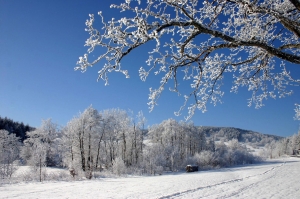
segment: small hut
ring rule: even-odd
[[[198,171],[198,166],[196,165],[187,165],[186,168],[186,172],[193,172]]]

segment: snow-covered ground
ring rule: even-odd
[[[0,198],[101,198],[196,198],[290,198],[300,198],[300,158],[287,158],[285,159],[275,160],[260,164],[206,171],[201,171],[193,173],[185,173],[165,174],[160,176],[140,177],[112,178],[106,178],[82,181],[62,182],[43,182],[8,184],[0,186]]]

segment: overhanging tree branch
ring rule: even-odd
[[[102,60],[106,62],[99,72],[99,78],[104,79],[108,84],[108,72],[121,72],[128,78],[128,71],[121,68],[121,63],[124,57],[132,55],[134,49],[138,49],[143,45],[150,42],[156,42],[156,46],[152,50],[146,63],[150,68],[141,67],[139,71],[140,77],[144,82],[151,73],[163,75],[158,89],[150,89],[148,108],[152,111],[168,82],[174,81],[174,91],[180,93],[190,93],[185,98],[184,107],[193,95],[196,103],[190,105],[188,109],[189,119],[196,109],[206,112],[206,103],[210,101],[214,104],[220,101],[223,94],[221,89],[223,76],[230,72],[233,76],[232,92],[236,92],[241,87],[245,86],[253,93],[250,102],[255,102],[257,107],[263,106],[262,102],[267,96],[276,97],[275,92],[281,97],[290,95],[292,91],[287,89],[291,84],[298,84],[300,80],[292,77],[286,69],[286,65],[299,66],[300,62],[300,20],[299,2],[294,0],[286,1],[277,0],[270,2],[266,0],[262,1],[210,0],[201,1],[189,0],[152,0],[144,5],[136,4],[132,1],[111,6],[122,10],[133,12],[135,16],[105,22],[101,12],[98,13],[102,19],[102,33],[93,27],[94,16],[90,14],[90,19],[86,23],[90,36],[85,45],[90,47],[87,53],[92,53],[95,47],[105,48],[105,52],[93,61],[89,63],[87,54],[80,58],[75,69],[84,71]],[[179,68],[183,69],[184,81],[190,81],[191,91],[181,90],[178,83],[180,72]],[[270,87],[274,89],[270,91]]]

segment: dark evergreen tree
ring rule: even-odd
[[[16,122],[11,119],[4,117],[5,118],[0,117],[0,130],[7,130],[10,134],[12,133],[19,137],[22,142],[27,138],[26,136],[26,132],[30,131],[35,130],[35,128],[28,125],[29,124],[25,125],[24,124],[23,122]]]

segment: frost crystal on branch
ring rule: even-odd
[[[294,119],[296,120],[300,120],[300,105],[299,104],[295,104],[296,108],[295,109],[295,113],[296,111]]]
[[[148,75],[152,74],[161,76],[160,86],[156,89],[151,87],[148,104],[152,111],[165,86],[172,81],[174,86],[170,90],[184,95],[184,102],[177,115],[187,106],[189,119],[197,109],[205,113],[207,103],[217,104],[221,102],[221,98],[224,94],[222,88],[224,75],[228,73],[233,75],[233,80],[231,92],[238,92],[239,87],[246,87],[252,94],[248,100],[250,107],[253,103],[257,109],[264,105],[263,101],[269,98],[284,97],[292,94],[291,85],[299,84],[300,81],[291,75],[287,68],[299,66],[300,62],[300,7],[296,0],[265,0],[261,1],[251,0],[207,0],[203,1],[189,0],[149,0],[145,2],[130,0],[124,2],[110,7],[133,13],[134,17],[123,17],[119,20],[114,18],[106,22],[102,16],[102,12],[98,12],[102,25],[99,29],[94,28],[94,15],[90,14],[90,19],[86,21],[86,30],[90,36],[86,41],[85,46],[89,46],[88,53],[78,59],[76,70],[86,71],[88,67],[94,65],[103,60],[105,63],[99,71],[99,78],[104,80],[108,85],[108,72],[121,72],[128,78],[128,71],[123,69],[121,65],[123,58],[146,43],[152,42],[156,43],[155,48],[149,51],[149,57],[146,61],[146,67],[140,67],[139,74],[142,81],[146,81]],[[93,53],[94,49],[102,47],[105,51],[94,60],[90,61],[88,54]],[[189,81],[190,89],[181,89],[179,81]]]

